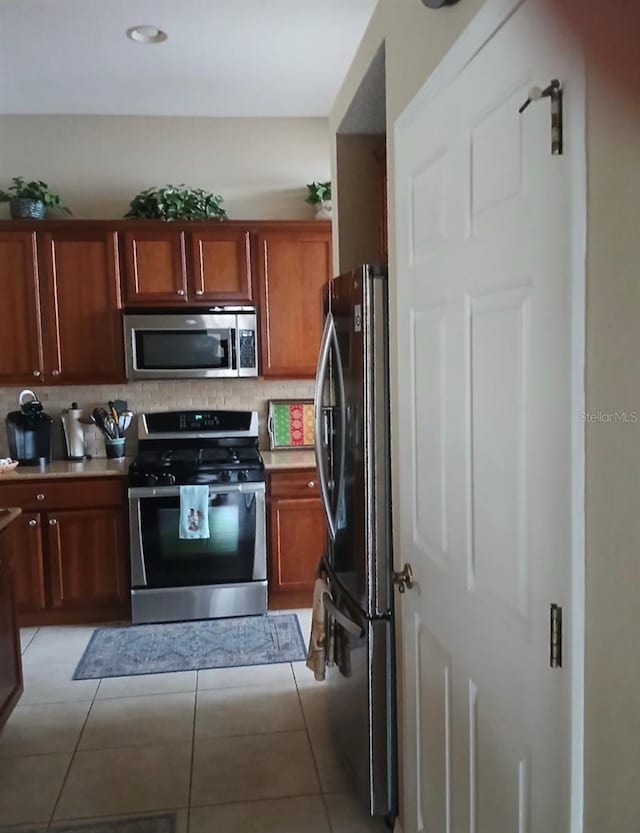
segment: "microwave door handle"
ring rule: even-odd
[[[229,339],[231,347],[231,353],[230,370],[238,370],[237,357],[239,352],[237,342],[238,334],[237,330],[232,328],[230,331],[230,337]]]
[[[335,540],[335,520],[332,514],[329,487],[324,463],[323,442],[323,397],[329,362],[329,358],[332,341],[333,319],[330,313],[326,317],[319,353],[314,395],[314,442],[316,459],[322,502],[331,539]]]

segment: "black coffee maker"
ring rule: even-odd
[[[43,411],[43,405],[32,390],[23,390],[20,394],[18,399],[19,411],[11,411],[6,418],[6,424],[10,457],[23,465],[39,465],[51,463],[52,428],[53,419]],[[31,399],[27,400],[26,396],[30,395]]]

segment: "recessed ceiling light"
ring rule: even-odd
[[[165,32],[154,26],[148,25],[138,25],[128,29],[126,33],[129,38],[134,41],[140,43],[160,43],[167,40],[168,35]]]

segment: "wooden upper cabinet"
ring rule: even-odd
[[[38,281],[36,235],[35,231],[1,231],[0,236],[0,358],[0,384],[36,384],[43,380],[43,360]]]
[[[260,302],[261,336],[261,374],[266,377],[293,378],[312,378],[315,374],[323,324],[323,290],[332,275],[331,224],[317,221],[313,223],[294,223],[288,228],[282,224],[272,230],[267,228],[257,231],[257,254]]]
[[[40,251],[42,314],[46,381],[63,384],[120,382],[124,380],[123,339],[120,302],[117,232],[99,228],[95,230],[70,228],[43,232],[38,235]]]
[[[219,228],[193,231],[189,235],[191,261],[189,270],[188,291],[190,302],[219,302],[223,301],[252,302],[250,233],[246,230],[232,230],[223,227]]]
[[[378,164],[378,180],[377,184],[378,198],[379,246],[382,259],[386,261],[388,254],[388,222],[387,199],[387,159],[386,136],[381,138],[380,142],[373,151],[374,158]]]
[[[130,305],[153,306],[176,306],[187,301],[187,274],[184,233],[181,229],[167,228],[147,228],[125,230],[123,236],[125,304]]]

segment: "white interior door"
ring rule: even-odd
[[[530,89],[560,78],[570,96],[572,73],[579,72],[566,44],[540,22],[533,2],[526,2],[474,46],[467,38],[468,60],[428,83],[396,124],[397,308],[398,367],[399,498],[394,508],[401,548],[395,559],[412,563],[417,586],[401,598],[403,641],[403,833],[466,831],[473,833],[566,833],[570,825],[570,661],[566,644],[563,668],[553,670],[549,662],[550,604],[562,605],[565,624],[570,617],[571,539],[571,137],[565,135],[565,155],[551,154],[551,103],[547,97],[518,112]]]

